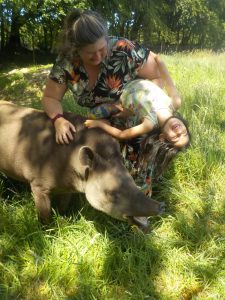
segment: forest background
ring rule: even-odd
[[[40,57],[40,53],[47,53],[48,54],[56,52],[57,40],[58,34],[62,30],[64,17],[73,8],[92,9],[100,12],[108,22],[109,31],[111,35],[121,36],[126,37],[132,40],[138,40],[145,45],[158,52],[167,52],[172,50],[209,49],[218,50],[225,47],[225,0],[130,0],[85,0],[81,1],[71,0],[39,0],[35,1],[23,0],[0,0],[0,48],[1,60],[4,61],[6,56],[10,56],[10,62],[15,55],[23,53],[27,55],[29,50],[34,63]]]
[[[38,220],[31,194],[29,188],[10,179],[0,172],[0,300],[18,299],[29,300],[147,300],[225,300],[225,222],[225,196],[224,192],[225,170],[225,0],[104,0],[93,1],[49,0],[0,0],[0,100],[7,100],[22,106],[41,108],[40,102],[47,76],[56,55],[58,35],[62,29],[64,16],[74,7],[93,9],[99,11],[108,22],[110,34],[137,40],[161,54],[181,95],[182,101],[182,114],[189,122],[192,135],[192,144],[189,150],[176,158],[165,173],[159,184],[153,187],[154,199],[166,202],[166,213],[162,216],[150,217],[151,231],[145,235],[126,224],[93,209],[81,195],[75,195],[73,210],[65,217],[53,211],[53,221],[48,229],[44,229]],[[64,109],[80,113],[71,93],[66,93],[63,101]]]

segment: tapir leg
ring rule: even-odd
[[[57,206],[58,209],[60,214],[65,214],[68,210],[72,197],[72,193],[64,193],[62,194],[54,195],[54,200],[56,200]]]
[[[39,217],[44,224],[48,223],[50,219],[51,211],[51,203],[49,195],[49,192],[45,190],[41,187],[34,184],[31,184],[31,188],[33,195],[35,204]]]

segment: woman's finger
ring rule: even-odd
[[[71,142],[73,139],[73,135],[70,130],[69,132],[68,130],[67,135],[68,138]]]

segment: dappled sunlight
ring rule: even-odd
[[[18,69],[19,68],[15,69],[14,69],[5,74],[5,75],[9,75],[20,72],[24,74],[30,72],[29,69],[30,68],[24,68]]]
[[[163,249],[154,242],[154,235],[144,235],[140,233],[134,233],[118,236],[114,235],[110,236],[110,241],[107,248],[102,272],[107,281],[112,284],[113,290],[119,289],[134,299],[140,299],[142,294],[147,298],[150,296],[157,299],[159,296],[158,289],[155,284],[154,279],[160,271],[161,267],[161,262],[163,258]],[[141,292],[139,293],[136,289],[136,285],[138,285]],[[138,280],[142,278],[141,282]]]
[[[43,90],[49,71],[49,67],[42,66],[40,67],[32,68],[28,68],[14,69],[8,72],[0,73],[0,86],[2,90],[0,94],[0,100],[7,100],[19,105],[32,107],[41,107],[40,99],[42,98]]]
[[[54,211],[52,224],[43,228],[38,220],[30,191],[25,193],[26,188],[21,187],[16,191],[3,175],[0,179],[0,291],[9,298],[38,299],[99,299],[221,299],[225,298],[224,275],[224,231],[225,208],[224,187],[225,178],[224,91],[224,71],[225,53],[216,53],[209,51],[194,51],[163,56],[182,97],[183,105],[181,111],[189,121],[192,137],[192,145],[189,150],[181,154],[173,161],[164,175],[153,187],[153,198],[167,202],[165,215],[150,218],[151,231],[145,235],[126,223],[115,219],[93,209],[83,196],[78,210],[70,211],[70,216],[64,217]],[[42,91],[51,65],[20,68],[15,67],[0,73],[0,99],[9,100],[22,106],[39,107]],[[18,139],[21,143],[28,144],[26,156],[33,163],[33,169],[43,167],[50,161],[53,150],[51,144],[54,139],[54,131],[45,135],[45,129],[52,126],[50,120],[47,126],[41,126],[39,122],[42,117],[36,112],[31,112],[22,118]],[[57,165],[59,179],[64,177],[65,166],[71,158],[66,146],[56,146],[62,148],[61,164]],[[113,159],[118,153],[111,148],[107,141],[102,140],[94,146],[101,153],[107,151]],[[94,142],[82,133],[83,127],[81,119],[76,120],[77,131],[76,138],[80,138],[80,144]],[[64,110],[79,111],[73,99],[67,94],[63,103]],[[98,175],[101,181],[105,181],[103,166],[98,168]],[[27,128],[34,128],[30,137]],[[98,139],[103,138],[98,130]],[[68,119],[72,120],[72,115],[68,114]],[[16,147],[15,152],[22,150]],[[15,112],[11,112],[12,120]]]

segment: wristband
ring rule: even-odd
[[[57,113],[59,114],[55,114],[57,115],[53,118],[51,118],[52,124],[54,124],[57,119],[63,117],[63,114]]]

